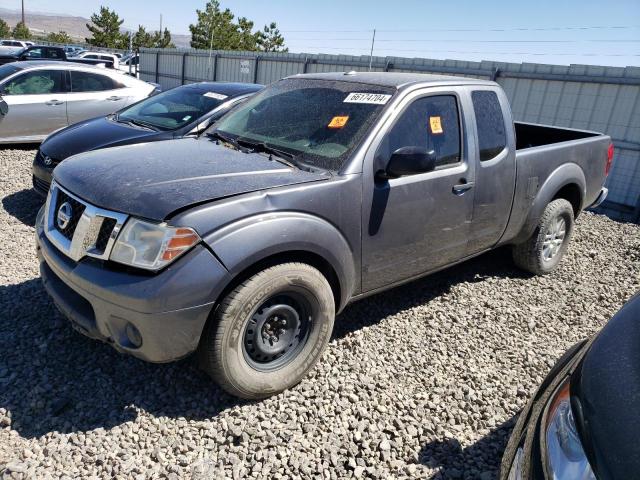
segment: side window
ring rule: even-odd
[[[48,49],[47,52],[47,58],[57,59],[61,59],[62,57],[62,52],[56,49]]]
[[[75,71],[71,71],[71,92],[95,92],[111,90],[118,88],[123,88],[120,84],[108,76],[90,72]]]
[[[496,93],[492,91],[473,91],[472,98],[476,120],[479,141],[480,161],[486,161],[496,157],[506,146],[506,136],[504,116]]]
[[[460,127],[457,98],[452,95],[442,95],[423,97],[415,100],[401,115],[383,141],[378,150],[376,156],[388,160],[393,152],[400,148],[411,146],[422,148],[426,151],[434,151],[436,155],[436,167],[440,167],[459,163],[461,159],[461,150]]]
[[[25,53],[25,56],[29,58],[35,59],[36,58],[44,58],[44,56],[42,48],[34,48],[36,49],[32,49]]]
[[[8,95],[25,95],[44,94],[59,93],[64,92],[62,70],[37,70],[24,73],[6,83],[2,89],[2,93]]]

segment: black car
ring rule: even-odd
[[[640,447],[638,443],[640,436],[640,293],[623,307],[593,339],[577,344],[564,354],[551,371],[534,397],[521,413],[507,446],[502,462],[501,479],[516,480],[536,479],[581,480],[640,479]]]
[[[243,101],[264,86],[256,84],[212,82],[203,82],[181,86],[145,99],[108,116],[95,118],[80,122],[55,132],[45,139],[38,151],[33,163],[33,184],[36,191],[46,197],[54,167],[66,158],[79,153],[116,146],[165,140],[198,135],[235,105]]]

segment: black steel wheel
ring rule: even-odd
[[[243,398],[256,399],[266,397],[296,385],[318,361],[332,333],[335,313],[335,302],[332,290],[326,278],[316,269],[303,263],[286,263],[265,269],[240,284],[223,299],[214,311],[205,328],[199,346],[199,356],[202,367],[226,390],[232,394]]]
[[[258,371],[267,371],[280,368],[297,355],[307,340],[312,320],[308,303],[305,297],[295,292],[285,292],[267,300],[260,305],[248,320],[244,332],[243,351],[248,363]]]

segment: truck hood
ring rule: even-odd
[[[41,145],[40,149],[42,153],[59,162],[79,153],[111,146],[148,141],[153,137],[161,136],[164,132],[158,132],[136,127],[113,121],[106,117],[98,117],[74,124],[50,135]]]
[[[246,193],[277,187],[330,179],[330,174],[309,172],[288,167],[259,153],[243,153],[219,144],[207,138],[195,139],[189,138],[123,146],[89,152],[73,156],[54,169],[54,178],[57,183],[88,202],[99,207],[157,221],[166,220],[175,212],[197,204]]]

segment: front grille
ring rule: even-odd
[[[107,261],[113,247],[112,235],[121,229],[128,217],[128,215],[100,208],[88,203],[65,190],[53,181],[48,193],[47,204],[44,220],[44,228],[47,238],[63,253],[77,262],[84,257],[91,257]],[[64,223],[68,214],[68,224]]]
[[[113,218],[104,218],[97,237],[95,244],[95,249],[100,252],[104,252],[106,248],[112,232],[116,225],[117,221]]]
[[[59,190],[54,212],[57,217],[59,210],[63,204],[67,203],[71,205],[72,213],[71,217],[67,225],[62,229],[56,217],[55,225],[56,229],[64,235],[67,239],[71,240],[77,225],[85,209],[85,205],[84,205],[65,193],[63,190]]]

